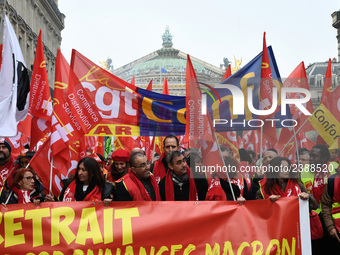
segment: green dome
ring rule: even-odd
[[[166,70],[168,72],[176,71],[177,72],[185,71],[186,69],[186,60],[177,58],[157,58],[152,60],[151,60],[138,64],[131,69],[130,74],[134,75],[142,73],[148,73],[151,71],[159,72],[162,68]],[[194,68],[196,73],[207,73],[207,70],[201,65],[195,62],[192,62]]]

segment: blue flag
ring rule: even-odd
[[[245,110],[244,114],[232,115],[232,114],[235,109],[232,107],[240,107],[240,103],[228,88],[215,88],[218,95],[211,90],[207,96],[207,109],[210,115],[211,119],[216,121],[220,119],[220,123],[215,125],[216,132],[257,129],[260,124],[260,117],[254,114],[248,109],[247,104],[249,104],[246,93],[248,93],[248,87],[252,88],[252,104],[255,109],[259,109],[259,90],[261,82],[262,51],[244,67],[224,81],[220,84],[227,84],[234,85],[242,93],[243,91],[245,106],[243,106]],[[273,82],[278,88],[282,84],[281,79],[275,59],[271,46],[267,47],[269,58]],[[279,98],[278,100],[278,104],[280,111],[275,114],[275,116],[270,119],[279,119],[275,121],[276,128],[283,128],[282,121],[284,121],[284,126],[290,126],[294,123],[286,119],[291,119],[291,115],[289,110],[289,106],[287,105],[286,115],[281,115],[281,108]],[[222,104],[217,100],[217,96],[221,97]]]
[[[163,73],[167,73],[167,71],[165,69],[161,68],[161,72]]]

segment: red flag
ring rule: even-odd
[[[44,187],[48,189],[51,181],[52,183],[52,192],[57,198],[61,191],[62,187],[61,180],[69,177],[75,170],[78,162],[74,160],[70,161],[70,152],[69,148],[65,148],[53,157],[52,178],[50,181],[51,159],[52,161],[51,154],[50,145],[51,141],[50,140],[51,136],[48,136],[37,152],[31,160],[30,164],[40,178]]]
[[[135,77],[133,75],[131,82],[132,85],[135,85]]]
[[[282,128],[277,145],[276,146],[277,150],[282,154],[282,156],[287,158],[293,162],[296,162],[296,152],[297,150],[295,140],[293,138],[287,146],[287,142],[294,134],[293,128]],[[282,151],[284,147],[286,147],[283,152],[280,151]]]
[[[151,91],[152,91],[152,80],[150,80],[150,81],[146,89],[146,90]]]
[[[320,104],[324,103],[327,98],[332,92],[332,64],[331,59],[329,59],[327,68],[325,76],[325,81],[324,83],[322,95],[321,102]]]
[[[302,88],[307,90],[310,91],[305,69],[304,62],[301,62],[293,71],[285,81],[283,85],[283,87],[290,88]],[[302,111],[294,105],[289,104],[291,105],[289,105],[292,117],[296,120],[298,124],[295,128],[297,130],[306,120],[309,116],[302,113]],[[306,96],[299,93],[288,93],[286,98],[293,99],[297,99],[305,97]],[[315,129],[309,124],[311,123],[307,122],[300,131],[304,131],[305,132],[310,131]],[[312,102],[310,99],[306,104],[306,108],[311,114],[313,111],[313,107]]]
[[[227,132],[223,132],[217,133],[217,137],[219,144],[224,145],[228,147],[232,150],[233,156],[233,158],[237,160],[238,161],[240,161],[240,156],[238,150],[240,146],[237,137],[236,131],[231,131]]]
[[[150,161],[152,160],[152,148],[150,138],[149,136],[145,136],[141,137],[142,148],[144,149],[146,156],[149,162]]]
[[[120,148],[126,150],[131,151],[134,147],[142,148],[141,143],[141,137],[137,136],[133,136],[129,137],[116,137],[114,142],[114,146],[115,150],[120,149]]]
[[[51,141],[52,157],[65,148],[66,148],[75,141],[78,141],[80,137],[83,137],[85,132],[87,133],[101,121],[101,117],[93,101],[90,99],[80,83],[78,79],[70,68],[66,60],[61,53],[59,49],[57,53],[54,96],[53,107],[52,130]]]
[[[249,149],[255,151],[256,155],[260,152],[260,136],[257,130],[248,130],[243,136],[240,144],[240,148]]]
[[[300,148],[305,148],[309,150],[311,150],[316,144],[316,143],[312,141],[305,136],[304,132],[299,132],[298,136],[298,140],[299,142]]]
[[[32,75],[30,89],[30,106],[29,111],[32,115],[31,134],[31,139],[30,148],[32,151],[40,139],[44,138],[47,134],[51,132],[51,124],[52,106],[50,93],[47,73],[46,69],[46,65],[43,48],[41,31],[40,29],[37,45],[35,58]]]
[[[219,151],[217,142],[213,133],[214,132],[210,117],[207,113],[207,115],[202,114],[201,103],[200,105],[202,94],[198,84],[197,77],[195,72],[189,55],[187,56],[186,79],[186,124],[185,141],[189,141],[189,147],[201,148],[202,153],[203,165],[207,166],[219,167],[223,167],[222,159]],[[218,174],[224,177],[224,173],[218,172]]]
[[[229,64],[227,69],[223,77],[222,78],[221,82],[222,82],[226,79],[231,76],[231,65]]]
[[[325,76],[325,78],[322,95],[321,102],[320,104],[325,103],[325,102],[327,98],[332,92],[332,64],[331,59],[329,59],[327,68]],[[316,143],[318,144],[322,144],[327,145],[326,141],[319,135],[318,134]]]
[[[266,44],[266,40],[265,36],[266,34],[264,31],[263,42],[263,51],[262,58],[261,75],[260,98],[260,110],[267,110],[271,108],[273,100],[273,88],[272,75],[270,66],[268,53]],[[268,142],[275,145],[277,141],[276,128],[274,123],[265,121],[263,127],[263,136]],[[260,118],[264,118],[274,115],[270,114],[267,116],[259,116]]]
[[[97,137],[96,141],[97,139],[96,145],[94,149],[94,153],[98,153],[102,155],[103,157],[104,155],[104,136],[97,136]]]
[[[155,153],[157,153],[161,155],[163,152],[163,141],[165,137],[153,137],[152,144],[151,142],[151,147],[153,151],[153,155]]]
[[[162,94],[166,95],[170,95],[169,92],[168,84],[167,79],[165,76],[164,81]]]

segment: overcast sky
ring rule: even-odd
[[[173,36],[173,47],[202,60],[218,67],[223,63],[223,58],[227,57],[234,65],[234,56],[238,59],[242,57],[242,67],[262,50],[263,31],[267,33],[267,46],[272,45],[278,66],[282,77],[287,77],[300,62],[304,61],[307,68],[309,63],[326,61],[330,58],[338,57],[337,48],[336,30],[332,26],[331,14],[340,8],[340,0],[240,0],[173,0],[169,1],[149,0],[144,1],[136,0],[119,1],[113,0],[59,0],[59,10],[65,14],[65,28],[62,32],[62,40],[61,49],[66,59],[70,60],[72,47],[77,50],[97,64],[108,57],[112,59],[114,68],[118,68],[130,62],[146,55],[162,47],[162,35],[168,25]]]

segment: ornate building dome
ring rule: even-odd
[[[187,54],[177,49],[173,49],[172,37],[167,26],[164,34],[162,36],[163,43],[162,44],[162,48],[113,71],[113,74],[131,83],[133,76],[135,79],[135,85],[145,89],[152,79],[153,85],[153,91],[161,93],[165,77],[167,78],[170,94],[175,95],[185,95],[185,86]],[[198,59],[190,56],[198,79],[200,82],[209,83],[216,83],[220,81],[224,73],[224,69],[216,67]]]

